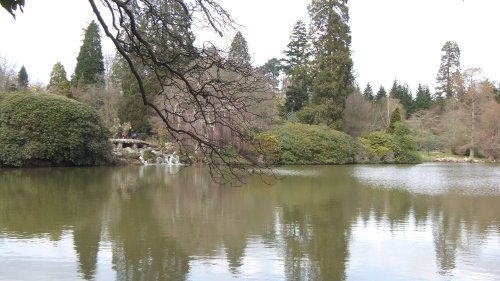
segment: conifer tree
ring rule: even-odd
[[[54,94],[61,95],[68,97],[71,96],[70,87],[70,85],[66,75],[66,72],[63,65],[59,62],[57,62],[53,67],[50,76],[49,85],[48,83],[47,89],[50,93]]]
[[[309,47],[308,37],[305,25],[302,21],[298,20],[295,24],[290,36],[290,41],[287,46],[287,50],[283,52],[286,56],[284,60],[284,72],[288,75],[289,83],[285,91],[286,92],[285,109],[289,112],[299,111],[308,101],[309,97],[310,88],[309,61],[310,54]]]
[[[396,123],[402,121],[400,111],[398,107],[396,107],[393,111],[390,116],[390,120],[389,127],[388,129],[389,133],[393,133],[395,128]]]
[[[27,88],[29,83],[29,79],[28,74],[24,65],[23,65],[20,70],[18,74],[17,85],[18,85],[18,89],[25,89]]]
[[[234,37],[231,44],[228,56],[228,61],[229,61],[236,64],[246,66],[250,66],[251,62],[251,58],[248,49],[247,41],[239,30]]]
[[[103,83],[104,66],[100,34],[99,29],[95,21],[92,21],[86,29],[85,29],[83,42],[77,59],[76,67],[71,79],[71,84],[74,86],[82,86]]]
[[[285,58],[283,59],[284,63],[283,69],[287,75],[292,75],[296,67],[306,67],[309,63],[310,52],[309,39],[307,33],[306,27],[303,21],[298,20],[295,24],[291,33],[290,37],[290,41],[287,46],[287,50],[284,51]]]
[[[368,82],[363,92],[363,95],[367,100],[372,101],[374,100],[373,90],[370,84]]]
[[[313,55],[315,59],[313,63],[313,68],[312,99],[315,104],[321,105],[325,112],[321,113],[324,123],[331,125],[341,121],[346,100],[348,95],[352,90],[354,79],[352,71],[353,65],[350,48],[351,41],[350,28],[348,24],[349,16],[347,4],[347,0],[313,0],[308,7],[311,23],[311,33],[315,35],[312,39],[313,45]]]
[[[436,94],[439,99],[444,97],[448,98],[456,96],[456,85],[458,81],[460,74],[460,51],[459,47],[457,43],[453,41],[447,41],[442,48],[441,64],[439,68],[436,80],[437,84],[436,90]]]
[[[377,101],[377,102],[381,100],[387,96],[387,94],[385,88],[382,86],[380,86],[379,90],[378,90],[376,95],[375,97],[375,101]]]
[[[394,80],[393,85],[391,89],[389,94],[391,98],[398,99],[403,106],[406,111],[407,117],[413,112],[413,99],[412,94],[410,90],[407,85],[408,84],[401,84],[396,81],[398,80]]]
[[[414,112],[424,109],[428,109],[432,104],[432,99],[430,91],[428,86],[423,85],[419,84],[417,89],[416,98],[414,104]]]

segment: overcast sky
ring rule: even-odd
[[[363,89],[368,81],[376,91],[381,84],[389,89],[394,79],[408,84],[414,90],[418,83],[427,84],[434,88],[436,74],[439,66],[442,46],[449,40],[457,42],[461,50],[462,68],[479,67],[483,69],[491,80],[500,81],[500,40],[499,36],[500,18],[497,14],[500,9],[500,1],[496,0],[349,0],[352,40],[352,54],[357,81]],[[58,61],[62,62],[70,77],[74,69],[82,38],[83,30],[94,17],[86,0],[55,0],[33,1],[27,0],[24,14],[19,13],[16,21],[5,11],[0,11],[0,54],[16,64],[16,71],[24,64],[29,72],[31,82],[48,83],[51,68]],[[248,42],[254,65],[261,65],[269,59],[275,57],[280,58],[289,41],[289,36],[296,20],[308,21],[307,6],[310,0],[222,0],[221,3],[242,26],[241,30]],[[103,47],[105,53],[114,53],[112,45],[104,38]],[[229,44],[231,37],[224,40]]]

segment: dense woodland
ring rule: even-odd
[[[231,166],[246,161],[258,165],[281,163],[326,164],[355,163],[413,163],[421,161],[416,150],[448,152],[493,160],[500,158],[500,88],[498,83],[487,78],[480,68],[460,69],[460,47],[453,41],[443,42],[440,69],[429,69],[436,72],[436,90],[420,84],[413,93],[405,82],[395,80],[392,85],[358,85],[354,77],[350,46],[349,8],[346,0],[312,0],[308,7],[310,26],[299,20],[291,27],[290,40],[281,58],[270,58],[263,66],[253,66],[244,33],[226,27],[234,24],[233,20],[216,2],[207,0],[185,1],[162,1],[136,1],[131,4],[119,5],[117,1],[105,1],[105,8],[97,8],[91,0],[97,19],[86,27],[76,66],[70,78],[61,62],[54,62],[48,86],[29,84],[29,69],[14,67],[7,57],[0,57],[0,92],[31,92],[42,95],[58,95],[79,101],[95,109],[104,124],[113,136],[119,123],[130,127],[142,138],[160,143],[175,142],[187,160],[217,165],[223,163]],[[221,49],[208,42],[197,42],[192,29],[194,22],[202,21],[209,28],[233,38],[231,45]],[[103,30],[118,48],[115,55],[102,55],[101,44]],[[101,14],[107,11],[115,16],[107,25]]]

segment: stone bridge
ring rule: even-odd
[[[145,141],[137,139],[110,139],[110,141],[114,144],[115,148],[121,149],[124,148],[130,147],[134,149],[138,149],[147,147],[151,146],[151,144]]]

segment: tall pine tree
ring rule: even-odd
[[[367,100],[372,101],[374,100],[373,90],[370,84],[368,82],[363,92],[363,95]]]
[[[416,112],[420,110],[427,109],[432,105],[432,99],[430,91],[428,86],[423,85],[419,84],[417,89],[416,98],[414,104],[414,111]]]
[[[385,88],[381,85],[375,97],[375,101],[380,101],[387,96],[387,94]]]
[[[290,41],[286,48],[288,49],[283,52],[285,54],[284,65],[283,69],[289,80],[289,83],[285,91],[286,93],[285,109],[289,112],[294,112],[299,110],[308,102],[310,87],[309,60],[310,55],[308,37],[305,24],[299,20],[295,24],[290,36]]]
[[[410,117],[409,116],[413,111],[413,99],[412,94],[407,84],[401,84],[396,81],[398,80],[394,80],[392,87],[389,93],[390,98],[398,99],[399,101],[403,106],[406,111],[406,117]]]
[[[438,72],[436,80],[437,84],[436,91],[436,95],[439,99],[444,97],[448,98],[456,96],[456,87],[460,74],[460,51],[459,47],[457,43],[453,41],[447,41],[442,48],[441,63]]]
[[[26,69],[24,65],[23,65],[20,70],[18,74],[18,79],[17,83],[18,89],[25,89],[28,87],[29,81],[29,77]]]
[[[251,58],[249,53],[247,41],[239,30],[234,37],[231,44],[228,56],[228,61],[235,64],[245,66],[250,66],[251,62]]]
[[[71,84],[74,86],[82,86],[103,83],[104,66],[100,34],[99,29],[95,21],[92,21],[84,32],[84,38],[77,60],[76,67],[71,79]]]
[[[311,32],[313,35],[313,47],[314,65],[312,89],[312,99],[314,103],[320,105],[323,109],[320,113],[323,123],[330,125],[339,124],[342,118],[343,112],[348,94],[352,91],[354,79],[352,71],[353,65],[350,48],[351,41],[350,28],[348,24],[349,16],[347,4],[347,0],[313,0],[308,7],[311,23]]]

